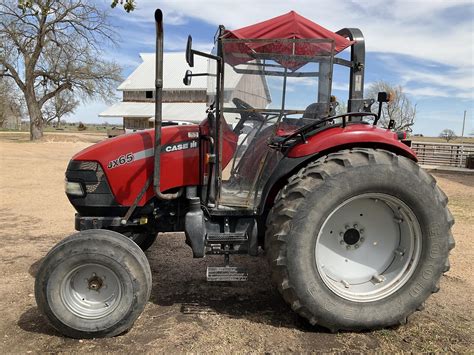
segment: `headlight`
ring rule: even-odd
[[[84,192],[81,183],[77,182],[72,182],[65,180],[65,190],[66,194],[76,196],[84,196]]]

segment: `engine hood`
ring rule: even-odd
[[[100,164],[105,174],[113,194],[119,204],[128,206],[132,204],[134,200],[148,179],[153,176],[154,157],[154,128],[134,133],[123,135],[102,141],[83,150],[73,156],[72,161],[94,161]],[[199,171],[199,143],[200,129],[199,125],[185,125],[162,127],[161,168],[161,190],[164,191],[183,186],[198,185],[200,180]],[[142,205],[155,195],[151,185],[138,205]]]

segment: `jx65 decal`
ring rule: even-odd
[[[134,157],[133,153],[128,153],[123,155],[122,155],[116,159],[109,162],[107,166],[108,169],[112,169],[118,167],[122,165],[131,163],[134,159]]]

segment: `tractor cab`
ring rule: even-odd
[[[215,38],[215,45],[211,54],[203,53],[192,49],[192,37],[188,38],[186,57],[188,64],[193,67],[195,54],[207,57],[209,61],[209,69],[207,73],[186,72],[183,82],[189,85],[193,76],[208,75],[207,97],[209,104],[208,118],[206,122],[210,129],[209,134],[213,144],[207,147],[211,163],[206,167],[205,176],[207,183],[203,186],[201,198],[210,210],[236,210],[253,214],[261,207],[262,192],[268,180],[293,144],[315,131],[346,123],[351,116],[335,117],[338,103],[331,93],[334,62],[350,67],[353,81],[349,103],[352,109],[368,112],[373,101],[362,99],[364,66],[363,61],[364,41],[360,34],[357,42],[351,39],[361,31],[345,29],[341,35],[327,30],[292,11],[279,17],[237,30],[230,31],[220,26]],[[336,60],[335,55],[349,46],[353,47],[353,55],[358,61]],[[363,114],[358,113],[351,118],[359,122]]]

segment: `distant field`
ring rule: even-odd
[[[121,128],[123,126],[120,124],[112,125],[114,124],[102,125],[97,124],[91,125],[86,125],[87,129],[84,131],[79,131],[76,124],[75,126],[71,125],[62,126],[58,129],[51,126],[44,127],[44,132],[49,132],[60,133],[64,132],[87,133],[95,133],[104,132],[104,134],[107,129],[111,129],[113,127],[117,127]],[[426,142],[443,143],[447,143],[445,139],[437,137],[433,137],[425,136],[421,137],[417,136],[412,136],[408,138],[413,141]],[[448,143],[461,143],[474,144],[474,137],[465,137],[463,138],[457,138],[449,141]],[[29,129],[22,129],[21,131],[15,130],[7,130],[0,127],[0,132],[29,132]]]
[[[51,126],[44,127],[44,132],[58,132],[56,133],[65,132],[79,132],[77,124],[75,126],[71,125],[61,126],[60,128],[56,128]],[[122,124],[112,125],[104,126],[106,125],[86,125],[86,130],[80,132],[96,132],[105,131],[113,127],[122,127]],[[0,128],[0,132],[29,132],[29,127],[22,127],[22,130],[17,130]]]
[[[445,139],[437,137],[425,137],[411,136],[409,139],[413,140],[411,141],[427,142],[442,143],[462,143],[462,142],[470,144],[474,144],[474,137],[470,137],[458,138],[451,140],[448,142]]]
[[[105,130],[97,131],[92,130],[90,131],[74,131],[45,131],[44,136],[42,140],[44,142],[75,142],[96,143],[102,140],[107,138],[106,132]],[[9,142],[30,143],[30,137],[29,132],[21,131],[0,131],[0,142]]]

